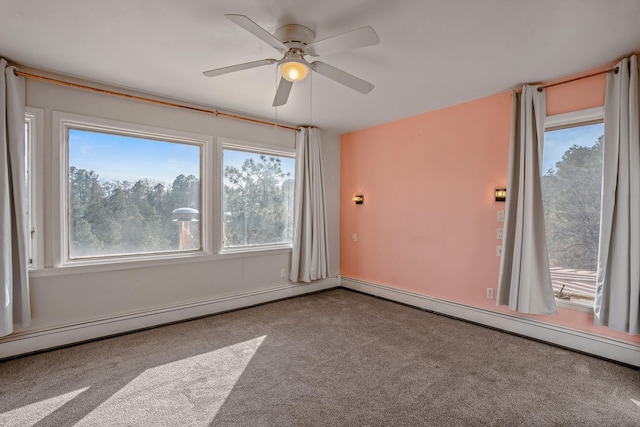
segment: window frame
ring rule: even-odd
[[[575,127],[599,123],[604,123],[604,106],[590,108],[548,116],[545,119],[544,128],[544,132],[559,130]],[[566,299],[560,299],[554,291],[555,302],[557,306],[585,312],[593,312],[593,300],[584,298]],[[541,170],[541,176],[546,172]]]
[[[88,116],[54,111],[52,136],[54,149],[52,157],[53,167],[52,205],[55,217],[53,223],[52,261],[53,267],[87,266],[117,264],[129,262],[150,264],[161,263],[166,260],[200,257],[211,253],[209,232],[211,228],[210,211],[210,186],[209,179],[212,160],[209,153],[213,138],[206,135],[155,127]],[[200,249],[188,251],[176,251],[136,254],[129,254],[75,258],[69,257],[69,205],[68,170],[69,172],[68,141],[69,129],[76,129],[93,132],[106,133],[195,146],[200,147],[200,163],[199,167],[200,177]]]
[[[216,199],[219,207],[216,211],[217,216],[216,220],[217,228],[217,253],[222,255],[279,250],[292,250],[292,243],[277,243],[258,245],[227,247],[224,246],[223,236],[224,208],[224,150],[228,150],[241,151],[255,154],[268,155],[291,158],[295,161],[295,167],[296,171],[298,167],[295,148],[288,148],[245,141],[223,137],[219,137],[217,147],[217,176],[220,180],[220,185],[217,186],[218,194],[216,194]],[[296,174],[294,171],[294,196],[298,185]]]
[[[44,238],[43,240],[44,221],[43,214],[44,202],[42,197],[37,197],[38,194],[42,194],[42,182],[41,171],[43,171],[43,155],[42,150],[44,145],[43,141],[44,135],[44,110],[39,108],[25,107],[25,123],[28,127],[25,143],[26,147],[26,160],[28,202],[29,240],[29,262],[28,269],[31,271],[42,268],[44,264]]]

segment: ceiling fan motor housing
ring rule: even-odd
[[[314,32],[305,26],[294,24],[289,24],[281,27],[275,32],[274,36],[290,49],[296,48],[303,50],[310,43],[314,42],[315,38]]]

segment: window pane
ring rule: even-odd
[[[68,160],[69,258],[140,254],[200,249],[200,146],[75,129],[68,129]]]
[[[597,264],[600,215],[603,149],[603,124],[599,123],[545,132],[542,186],[549,260],[554,290],[559,291],[564,286],[563,292],[594,296]]]
[[[223,247],[231,247],[285,243],[292,243],[292,234],[295,159],[287,157],[261,154],[225,149],[223,153],[224,173],[223,210]]]
[[[27,189],[27,222],[30,231],[29,235],[31,238],[28,245],[28,265],[30,268],[34,266],[33,259],[34,261],[33,232],[34,228],[32,211],[33,201],[33,196],[32,185],[30,177],[31,171],[31,160],[32,144],[31,137],[32,133],[31,128],[32,123],[30,119],[26,117],[25,124],[25,151],[24,155],[25,163],[25,185]]]

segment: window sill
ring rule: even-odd
[[[75,274],[94,273],[108,271],[113,271],[171,265],[199,262],[205,262],[214,260],[216,256],[199,252],[195,253],[175,254],[164,256],[156,256],[129,258],[123,258],[75,261],[61,266],[47,267],[41,269],[31,270],[29,274],[31,278]]]
[[[29,278],[37,278],[83,274],[134,269],[150,268],[173,265],[180,265],[194,263],[204,263],[253,256],[258,256],[282,252],[291,252],[291,247],[260,247],[259,249],[247,251],[247,250],[216,254],[211,254],[200,252],[193,252],[182,254],[173,254],[169,256],[158,256],[130,259],[123,258],[119,259],[80,261],[67,264],[62,266],[50,267],[29,270]]]
[[[236,254],[251,254],[272,253],[275,251],[291,251],[292,249],[291,244],[279,244],[277,245],[264,245],[248,246],[236,247],[224,248],[220,250],[219,254],[226,256]]]
[[[593,304],[594,304],[593,300],[577,299],[572,300],[562,299],[556,297],[555,299],[557,307],[577,311],[589,313],[593,313]]]

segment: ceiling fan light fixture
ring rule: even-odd
[[[280,62],[279,66],[279,70],[283,78],[289,81],[295,83],[304,80],[308,74],[310,70],[309,66],[301,59],[294,57],[289,57]]]

